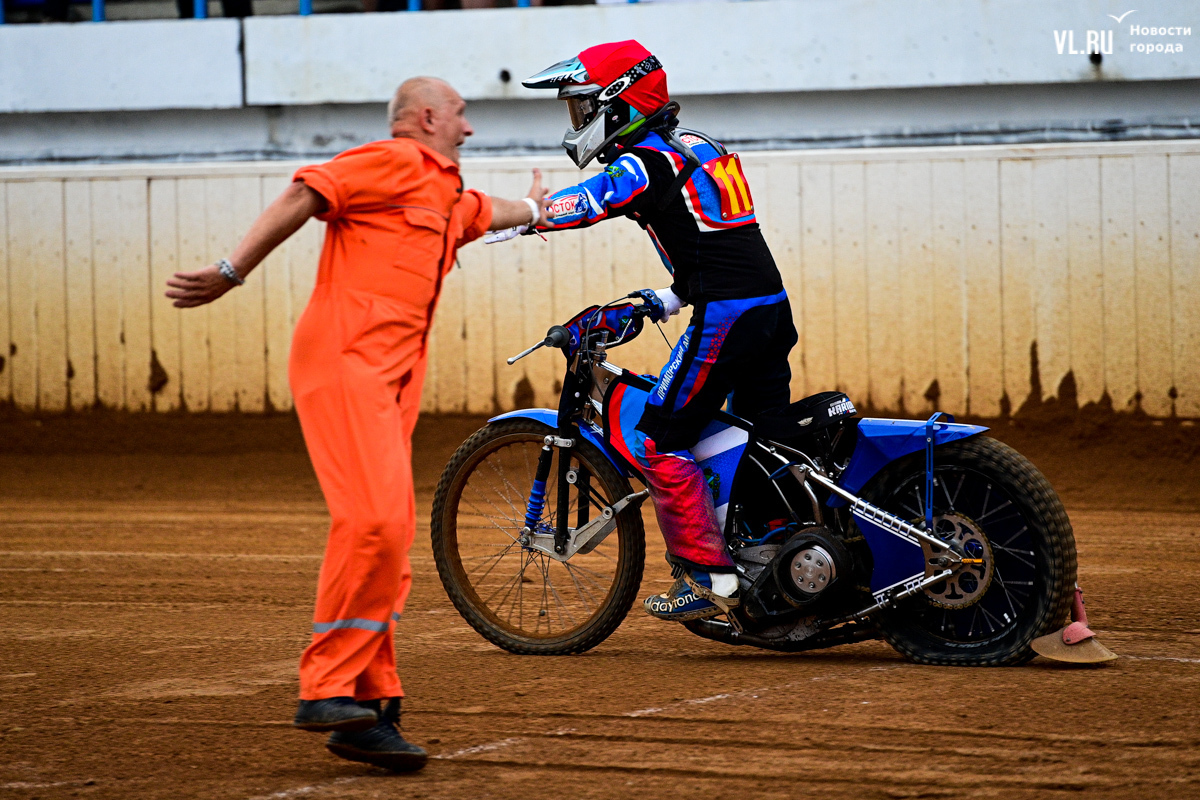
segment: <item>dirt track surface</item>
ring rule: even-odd
[[[1200,797],[1200,468],[1194,429],[1167,426],[1093,431],[1071,438],[1012,427],[998,434],[1030,456],[1060,489],[1072,516],[1093,626],[1122,659],[1102,669],[1071,669],[1038,660],[1018,669],[971,670],[914,666],[877,641],[811,654],[784,655],[718,645],[635,612],[607,642],[581,657],[514,657],[486,643],[456,615],[438,582],[429,549],[427,520],[433,485],[450,452],[480,421],[427,419],[418,433],[417,464],[421,527],[413,553],[416,587],[396,637],[406,699],[405,730],[435,756],[424,773],[400,777],[341,761],[324,752],[321,737],[292,730],[297,658],[305,645],[327,517],[290,417],[262,421],[82,419],[59,421],[0,420],[0,575],[0,798],[147,798],[904,797]],[[645,594],[667,584],[659,538],[650,524]]]

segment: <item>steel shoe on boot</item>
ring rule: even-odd
[[[381,767],[394,772],[409,772],[419,770],[425,766],[428,758],[424,749],[405,740],[399,730],[400,698],[391,698],[381,712],[379,723],[368,730],[354,733],[338,732],[331,734],[326,745],[329,751],[340,758]],[[377,700],[365,704],[378,709],[381,702]]]
[[[649,615],[665,620],[684,621],[709,618],[726,612],[740,602],[734,597],[723,597],[712,592],[712,582],[709,573],[700,572],[692,573],[684,572],[664,594],[650,596],[644,602],[644,608]]]
[[[378,710],[365,707],[356,703],[352,697],[342,696],[317,700],[301,700],[294,719],[294,727],[304,730],[315,732],[348,731],[361,731],[373,727],[378,721]]]

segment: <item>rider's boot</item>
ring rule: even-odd
[[[726,613],[739,604],[737,575],[730,573],[713,573],[697,571],[682,571],[674,583],[665,593],[648,597],[644,602],[644,607],[649,615],[665,620],[682,621],[704,619]]]

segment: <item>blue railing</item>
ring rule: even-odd
[[[90,19],[94,22],[106,22],[106,0],[91,0],[92,15]],[[194,19],[207,19],[207,0],[193,0]],[[299,16],[313,15],[313,0],[299,0],[298,7]],[[422,11],[422,0],[407,0],[407,11]],[[531,0],[516,0],[517,7],[526,8],[531,7]],[[5,12],[3,0],[0,0],[0,25],[5,23]],[[635,3],[639,0],[627,0],[627,2]],[[30,6],[37,3],[29,3]]]

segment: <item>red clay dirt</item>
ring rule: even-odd
[[[428,515],[434,484],[451,451],[483,421],[475,418],[425,418],[417,432],[416,469],[422,523],[413,553],[416,587],[397,636],[408,734],[435,755],[424,773],[399,777],[339,760],[324,752],[321,736],[292,731],[297,659],[306,642],[327,517],[293,417],[142,417],[98,413],[40,420],[8,412],[0,423],[0,798],[369,798],[607,798],[1200,797],[1200,431],[1193,426],[1116,419],[1058,425],[1006,422],[996,434],[1029,456],[1060,490],[1074,523],[1092,627],[1122,658],[1104,668],[1067,668],[1038,659],[1021,668],[976,670],[912,666],[879,641],[808,654],[785,655],[715,644],[634,611],[611,639],[585,655],[554,658],[514,657],[485,642],[458,617],[439,584],[428,546]],[[649,555],[643,595],[667,584],[660,540],[647,512]]]

